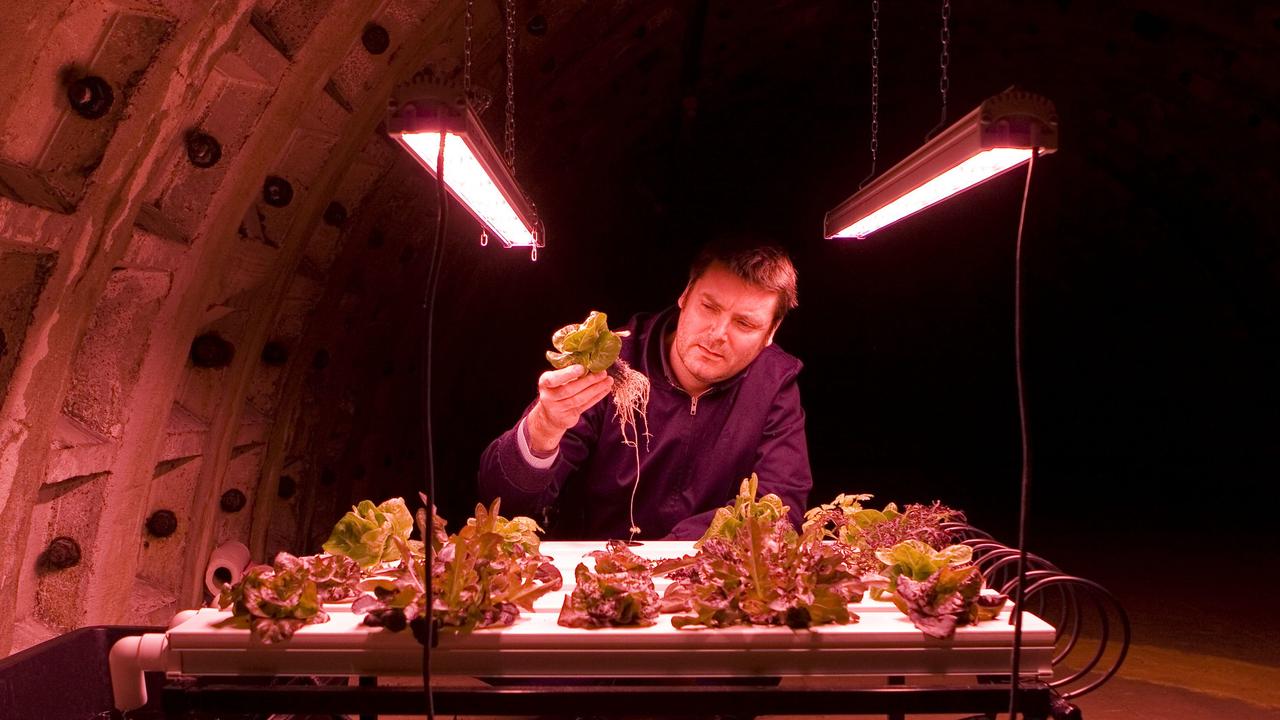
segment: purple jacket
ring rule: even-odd
[[[662,337],[674,331],[678,310],[671,308],[659,314],[640,314],[627,323],[633,334],[623,341],[621,357],[648,377],[652,385],[647,417],[651,439],[640,441],[640,477],[633,508],[641,539],[697,539],[703,534],[716,510],[732,501],[742,480],[754,472],[759,475],[759,493],[776,493],[790,509],[789,519],[799,527],[812,485],[802,410],[796,379],[802,362],[774,345],[765,348],[746,369],[694,399],[675,382]],[[564,435],[553,463],[543,470],[531,466],[519,444],[520,423],[493,441],[482,455],[478,477],[479,493],[485,503],[501,495],[501,514],[545,518],[549,508],[556,507],[552,536],[597,539],[629,537],[629,504],[636,477],[635,449],[623,444],[611,397],[586,410],[575,427]]]

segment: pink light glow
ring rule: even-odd
[[[534,246],[536,242],[533,232],[520,218],[476,157],[472,150],[460,136],[450,133],[445,139],[445,186],[508,246]],[[431,172],[435,175],[439,140],[439,132],[402,133],[403,140],[418,156]]]
[[[832,237],[849,237],[862,238],[879,229],[928,207],[1030,159],[1032,150],[1025,148],[995,148],[982,151],[957,165],[945,171],[838,232]]]

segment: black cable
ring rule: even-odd
[[[1024,592],[1026,575],[1026,529],[1028,517],[1031,458],[1028,429],[1023,371],[1022,242],[1030,186],[1039,147],[1033,147],[1027,170],[1015,246],[1015,301],[1014,308],[1015,364],[1021,445],[1021,478],[1018,538],[1017,582],[1014,606],[1014,634],[1011,663],[1009,710],[1010,720],[1014,720],[1019,682]]]
[[[437,154],[437,206],[436,229],[423,300],[423,308],[426,313],[423,359],[424,430],[426,451],[425,466],[427,484],[427,501],[424,545],[425,563],[425,597],[424,604],[425,636],[423,646],[423,686],[426,699],[428,720],[434,720],[435,716],[431,679],[431,649],[435,642],[435,626],[433,614],[433,549],[435,507],[438,502],[435,490],[435,464],[432,415],[432,387],[434,314],[440,269],[443,259],[448,216],[448,197],[444,179],[444,164],[446,134],[442,131]]]

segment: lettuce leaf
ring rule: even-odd
[[[853,495],[839,494],[833,501],[806,511],[804,528],[819,527],[824,538],[837,541],[851,548],[855,552],[854,561],[859,571],[865,575],[883,573],[885,566],[877,557],[877,553],[907,540],[919,541],[934,549],[944,548],[953,541],[952,533],[944,527],[947,522],[964,520],[963,513],[936,502],[930,505],[910,504],[901,509],[891,502],[881,510],[863,507],[861,503],[873,497],[865,494]]]
[[[776,494],[771,493],[757,500],[758,476],[753,472],[750,477],[741,481],[739,493],[732,506],[723,507],[717,510],[703,536],[693,546],[699,550],[708,539],[717,538],[726,539],[736,537],[743,527],[764,525],[772,526],[780,520],[785,520],[789,509]]]
[[[621,336],[608,328],[606,313],[591,311],[584,323],[567,325],[553,334],[552,343],[556,351],[547,351],[546,356],[553,367],[560,369],[576,364],[583,365],[588,372],[601,372],[610,367],[616,360],[621,350]]]
[[[566,596],[558,618],[558,624],[568,627],[590,628],[612,626],[647,626],[655,624],[665,605],[659,600],[653,580],[655,576],[686,570],[696,562],[696,556],[650,560],[635,554],[624,541],[610,540],[605,549],[587,553],[595,562],[594,573],[581,562],[575,570],[576,584],[574,590]],[[678,611],[686,611],[688,603],[679,605]]]
[[[350,600],[359,595],[358,584],[361,578],[361,570],[356,562],[345,556],[326,554],[297,557],[282,552],[275,559],[276,568],[300,574],[304,573],[315,583],[320,601],[334,603]]]
[[[889,580],[889,591],[896,591],[896,582],[899,576],[905,575],[916,581],[926,580],[936,572],[947,567],[968,564],[972,558],[972,549],[966,545],[954,545],[938,550],[919,540],[906,540],[886,550],[877,550],[875,555],[886,567],[886,574]]]
[[[995,618],[1008,599],[1001,595],[982,593],[984,580],[978,568],[972,564],[972,549],[965,545],[953,545],[937,550],[918,540],[906,540],[888,549],[877,550],[876,557],[887,566],[886,576],[887,596],[920,630],[931,637],[947,639],[953,636],[956,627]]]
[[[807,628],[819,624],[855,622],[858,616],[848,611],[848,603],[859,601],[866,587],[849,563],[850,549],[837,543],[824,542],[820,526],[813,526],[798,535],[787,519],[787,507],[773,494],[757,500],[758,478],[754,475],[743,482],[732,506],[720,509],[698,545],[699,550],[691,566],[672,574],[673,580],[663,597],[663,611],[689,613],[671,618],[676,628],[715,628],[747,623]]]
[[[376,506],[370,500],[363,500],[342,517],[334,527],[329,538],[322,547],[327,553],[349,557],[364,570],[384,562],[393,562],[402,556],[394,539],[409,540],[415,521],[403,498],[391,498]]]
[[[491,506],[477,505],[474,516],[454,535],[443,534],[444,521],[436,517],[430,556],[433,594],[430,617],[442,626],[458,632],[512,624],[521,612],[531,612],[536,599],[563,586],[563,578],[547,556],[540,554],[539,526],[527,517],[504,518],[498,513],[500,502],[496,498]],[[393,536],[400,562],[392,571],[362,580],[361,587],[374,595],[353,605],[353,611],[366,613],[364,624],[399,631],[411,626],[420,640],[425,636],[427,609],[426,586],[427,552],[423,544]],[[418,528],[425,534],[425,511],[418,511]]]
[[[509,520],[499,515],[500,499],[496,499],[489,508],[477,503],[474,517],[456,534],[451,536],[439,555],[433,569],[436,595],[433,605],[433,617],[444,625],[467,631],[477,628],[511,624],[521,611],[531,612],[536,599],[563,586],[562,576],[548,558],[540,553],[540,542],[535,532],[542,531],[532,519],[520,517]]]
[[[597,572],[590,571],[583,562],[575,568],[575,588],[565,597],[557,622],[564,627],[591,628],[617,626],[650,626],[656,624],[659,613],[659,599],[650,573],[646,566],[636,566],[632,571],[602,572],[598,561]]]
[[[905,574],[898,576],[896,593],[892,598],[896,606],[909,617],[914,625],[928,636],[940,639],[950,639],[958,626],[993,619],[998,615],[1007,600],[1004,595],[985,595],[981,593],[984,579],[976,566],[953,567],[945,565],[922,580],[917,580]]]
[[[273,565],[257,565],[249,568],[238,582],[223,589],[218,598],[219,608],[232,607],[231,624],[249,628],[254,637],[268,644],[287,640],[301,627],[310,624],[327,622],[328,616],[322,609],[317,584],[309,572],[307,558],[298,558],[283,552],[278,554]]]

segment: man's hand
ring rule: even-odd
[[[531,448],[536,451],[546,453],[553,451],[557,448],[564,433],[578,422],[580,415],[607,395],[612,388],[613,380],[604,372],[587,374],[584,366],[576,364],[565,368],[544,372],[538,379],[538,402],[526,418],[526,427],[529,431]]]

